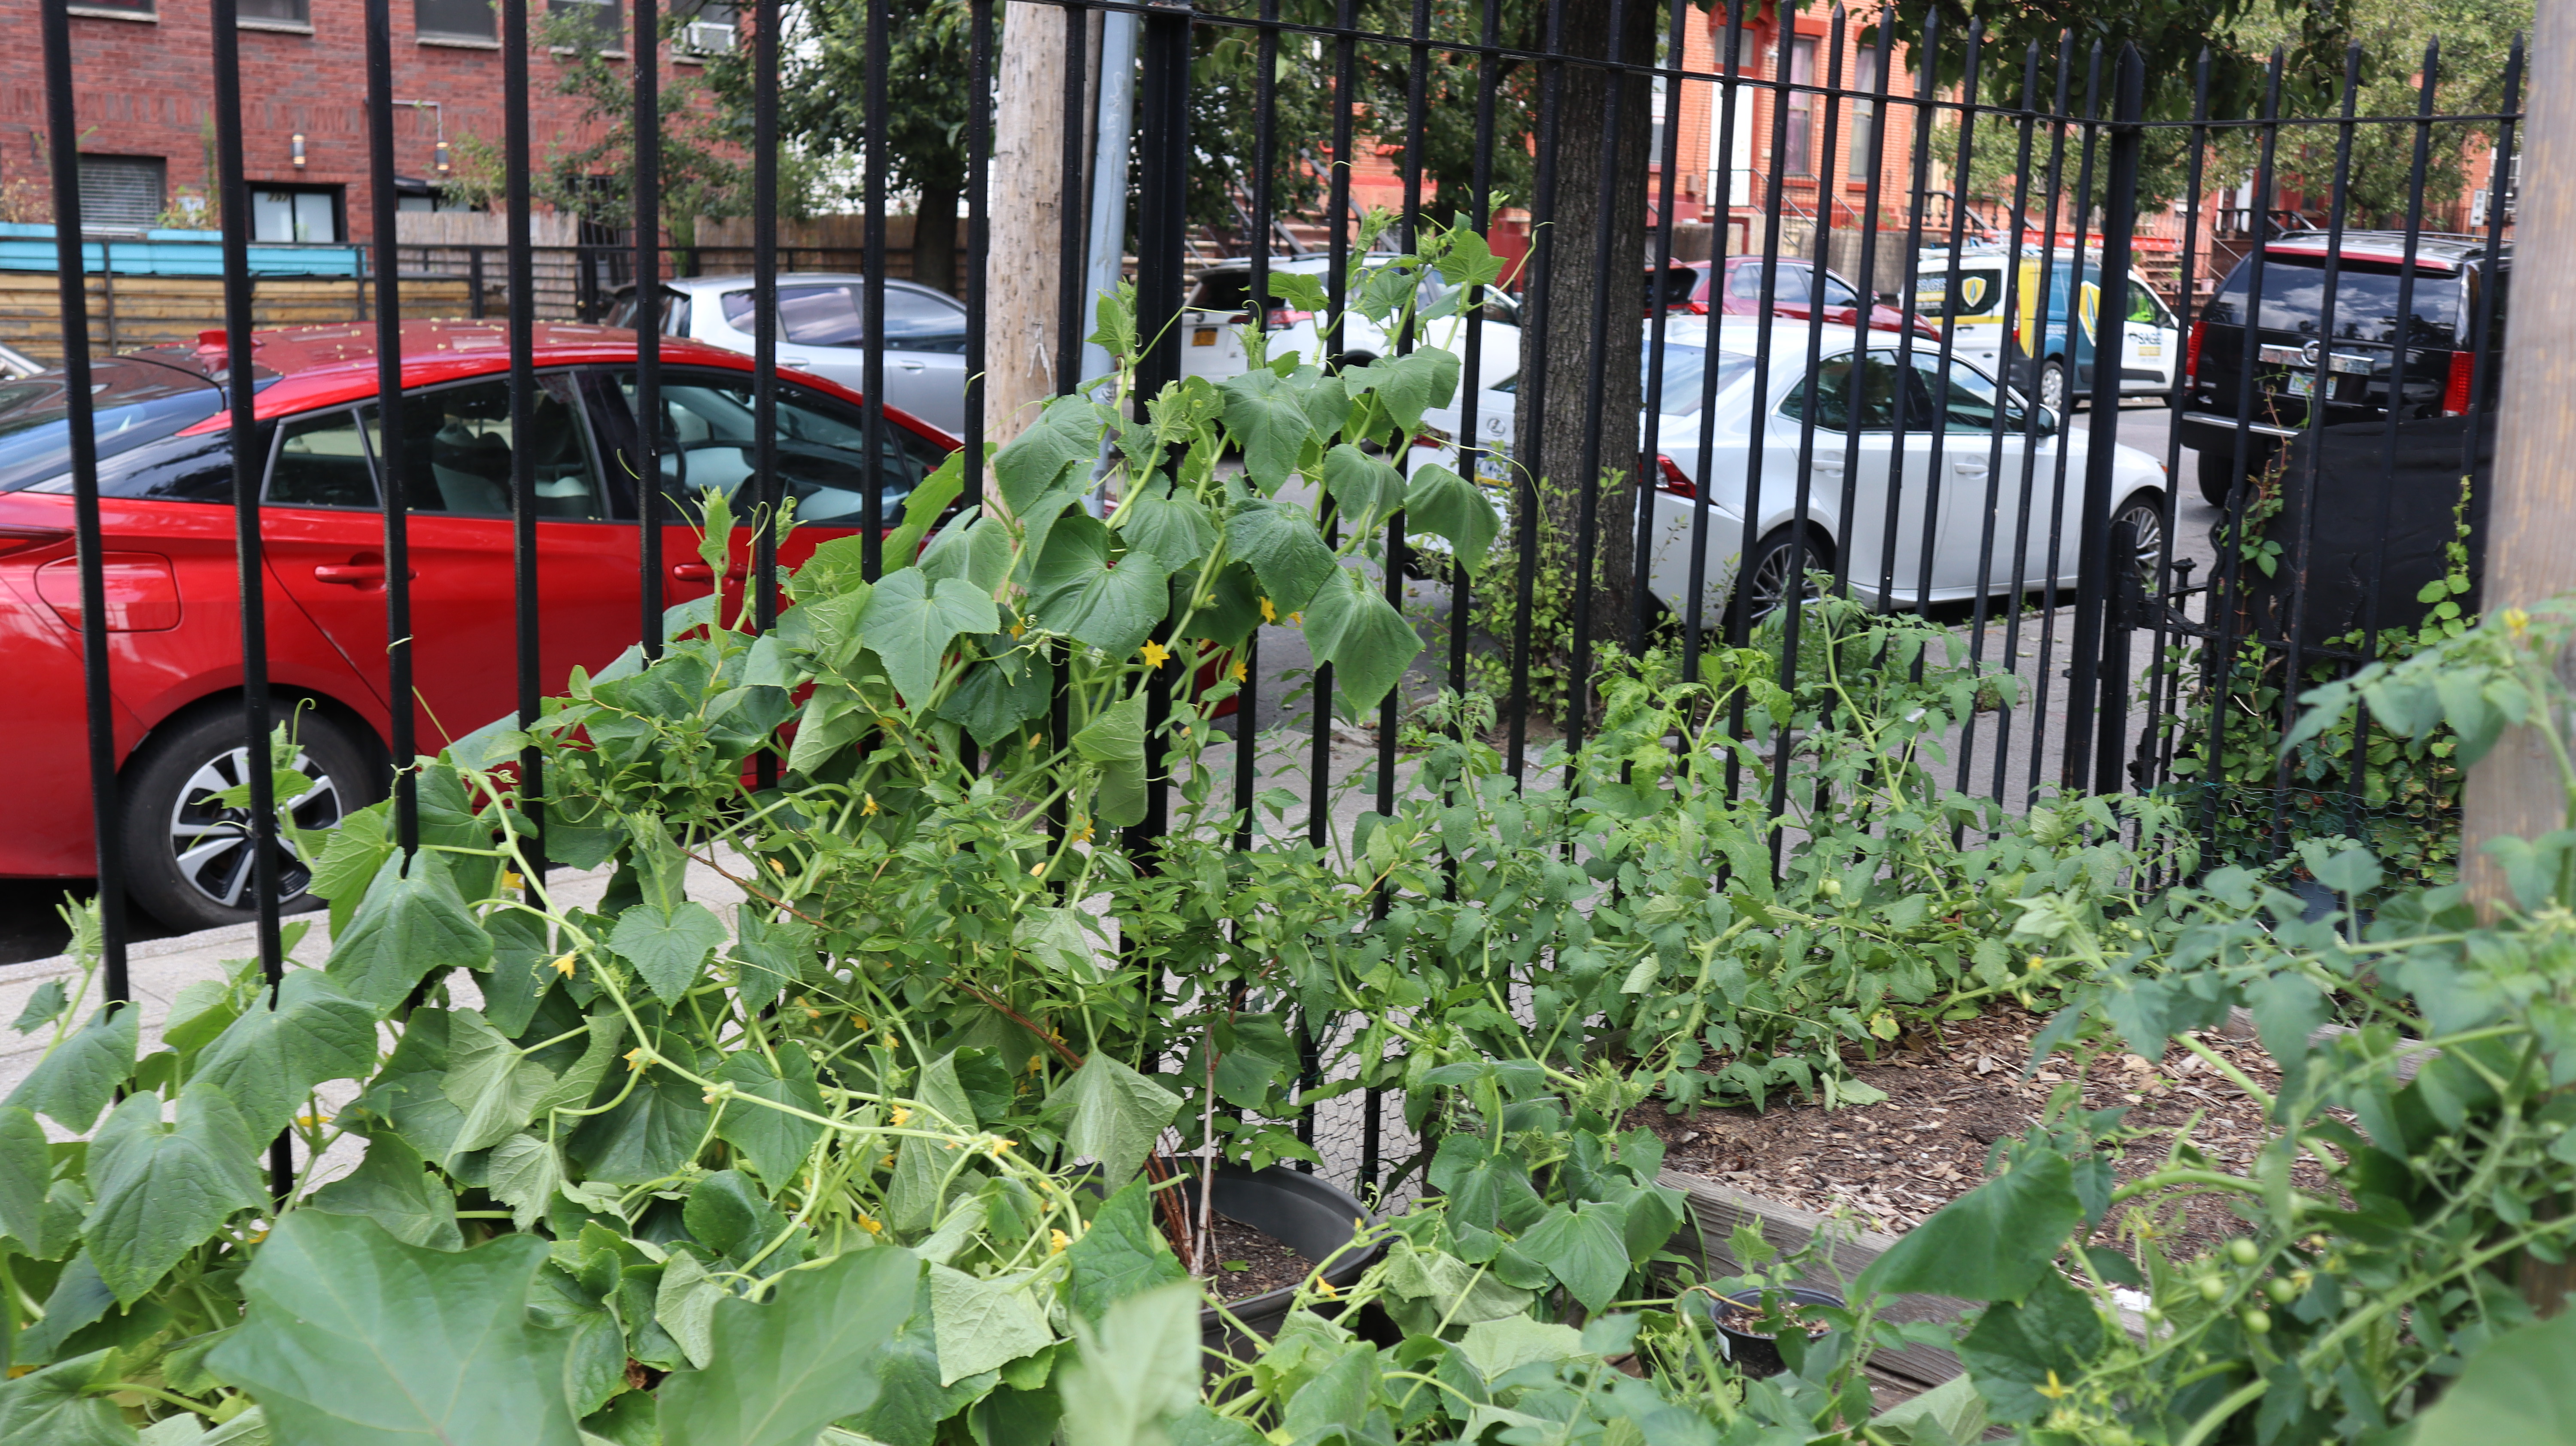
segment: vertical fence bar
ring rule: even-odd
[[[2062,209],[2066,131],[2071,101],[2073,42],[2071,31],[2059,31],[2055,92],[2050,114],[2051,141],[2044,185],[2045,211],[2036,281],[2040,298],[2052,297],[2056,283],[2059,217]],[[2025,807],[2037,797],[2047,705],[2050,613],[2043,609],[2041,645],[2033,671],[2032,727]],[[2052,417],[2047,440],[2053,445],[2051,521],[2043,553],[2046,559],[2041,595],[2053,604],[2058,567],[2059,516],[2065,438],[2070,434],[2067,416]],[[2041,434],[2038,405],[2032,405],[2026,415],[2018,492],[2025,527],[2036,496]],[[2005,647],[2011,670],[2018,676],[2027,589],[2016,585],[2008,613]],[[2016,710],[2009,706],[2000,709],[1994,793],[2000,803],[2008,780],[2010,736]],[[2004,326],[2009,330],[2018,317],[2017,303],[2006,307]],[[2061,398],[2060,412],[2071,412],[2071,403]]]
[[[1271,301],[1268,291],[1270,245],[1275,222],[1272,172],[1276,155],[1276,75],[1278,67],[1278,0],[1263,0],[1260,13],[1263,23],[1255,39],[1257,73],[1255,79],[1254,154],[1251,166],[1249,260],[1246,313],[1255,334],[1266,333]],[[1238,816],[1234,841],[1236,849],[1249,850],[1255,834],[1258,782],[1260,659],[1260,623],[1246,629],[1235,718],[1235,806]],[[1302,1137],[1311,1145],[1310,1114],[1300,1114]]]
[[[1350,32],[1356,27],[1356,0],[1336,0],[1330,166],[1327,178],[1327,313],[1319,335],[1320,361],[1328,370],[1342,362],[1351,230],[1347,222],[1356,98],[1356,44]],[[1310,845],[1323,848],[1329,836],[1334,670],[1328,661],[1313,666],[1309,695],[1310,753],[1308,836]],[[1325,541],[1333,546],[1339,542],[1339,508],[1328,493],[1321,506]]]
[[[398,265],[377,266],[375,321],[378,439],[376,467],[381,494],[386,580],[387,688],[395,838],[406,856],[418,849],[417,780],[411,766],[416,755],[406,464],[403,415],[401,337]],[[368,0],[365,11],[371,227],[390,257],[398,212],[393,115],[390,0]]]
[[[1479,77],[1469,216],[1470,224],[1480,237],[1490,235],[1492,214],[1492,172],[1497,95],[1500,83],[1499,29],[1501,0],[1483,0],[1480,19],[1478,69]],[[1457,454],[1460,472],[1471,485],[1481,486],[1486,449],[1481,445],[1483,352],[1483,296],[1465,296],[1462,381]],[[1472,622],[1473,584],[1466,567],[1454,557],[1450,570],[1451,589],[1448,676],[1451,691],[1463,697],[1468,687],[1469,634]],[[1457,723],[1458,737],[1464,738],[1467,724],[1462,712]]]
[[[1918,616],[1928,618],[1942,507],[1949,480],[1943,473],[1949,417],[1949,395],[1955,362],[1956,327],[1944,327],[1936,349],[1935,376],[1940,388],[1933,398],[1924,484],[1925,501],[1915,609]],[[1968,217],[1966,190],[1973,163],[1973,144],[1983,32],[1982,21],[1972,21],[1967,31],[1956,152],[1952,170],[1953,189],[1950,195],[1950,226],[1944,297],[1958,295]]]
[[[2114,336],[2107,364],[2097,342],[2079,545],[2078,595],[2072,642],[2074,673],[2069,694],[2065,783],[2069,790],[2085,787],[2089,764],[2092,792],[2118,792],[2127,709],[2126,629],[2108,614],[2113,567],[2132,565],[2110,555],[2110,518],[2120,390],[2120,341]],[[2126,312],[2142,139],[2144,60],[2134,47],[2124,46],[2119,58],[2104,194],[2097,336],[2109,334]]]
[[[1858,264],[1858,287],[1862,294],[1861,327],[1857,355],[1865,359],[1876,324],[1877,292],[1877,252],[1881,222],[1880,211],[1894,25],[1892,15],[1882,14],[1876,25],[1869,104],[1870,132]],[[1835,593],[1848,598],[1857,522],[1862,410],[1857,379],[1853,405],[1848,410],[1844,450],[1844,479],[1837,516],[1846,541],[1835,550],[1833,565]],[[1910,326],[1910,318],[1901,314],[1900,325]]]
[[[2296,724],[2305,652],[2305,613],[2326,412],[2334,391],[2341,252],[2348,212],[2350,169],[2363,50],[2358,42],[2348,44],[2330,200],[2314,378],[2303,427],[2308,445],[2307,466],[2301,470],[2299,520],[2288,554],[2291,596],[2284,633],[2284,662],[2278,727],[2285,737]],[[2287,851],[2286,815],[2291,763],[2286,752],[2275,759],[2272,808],[2274,855]],[[2249,325],[2260,322],[2260,298],[2256,296]],[[2281,475],[2284,490],[2290,485],[2289,468]],[[2389,400],[2393,410],[2401,399],[2392,391]],[[2407,313],[2399,312],[2401,329]]]
[[[2057,423],[2057,446],[2053,462],[2050,526],[2047,550],[2053,564],[2043,581],[2041,629],[2036,663],[2038,680],[2044,688],[2052,676],[2060,599],[2056,559],[2061,555],[2066,507],[2066,486],[2074,437],[2072,395]],[[2090,48],[2073,223],[2074,253],[2069,266],[2070,289],[2079,282],[2089,250],[2091,202],[2101,107],[2102,46],[2097,41]],[[2050,714],[2044,705],[2035,710],[2032,729],[2030,791],[2035,800],[2039,790]]]
[[[40,23],[46,91],[47,147],[55,220],[57,294],[64,353],[67,439],[73,488],[75,537],[81,595],[84,702],[105,1004],[112,1009],[131,1000],[114,706],[109,655],[87,305],[86,265],[82,235],[74,71],[66,0],[41,0]]]
[[[249,195],[245,179],[236,0],[213,0],[211,14],[216,163],[219,174],[226,355],[225,385],[232,456],[234,517],[240,603],[243,677],[242,710],[246,748],[242,770],[248,790],[251,879],[257,955],[273,1008],[283,976],[279,915],[278,823],[269,756],[271,713],[265,629],[265,579],[259,508],[265,458],[256,454],[253,284],[249,264]],[[295,1176],[289,1135],[282,1133],[269,1144],[271,1194],[282,1202],[292,1193]],[[86,627],[105,626],[104,597],[97,610],[84,614]],[[84,557],[85,588],[96,557],[94,551]]]
[[[1081,330],[1087,281],[1087,189],[1089,152],[1084,143],[1087,108],[1084,102],[1089,71],[1087,10],[1078,3],[1067,3],[1063,9],[1065,67],[1062,80],[1061,123],[1062,139],[1056,377],[1055,390],[1060,397],[1077,391],[1082,352]]]
[[[760,522],[750,542],[749,589],[756,627],[765,633],[776,624],[778,600],[775,561],[779,495],[777,431],[778,248],[778,98],[781,7],[779,0],[756,0],[754,49],[753,224],[753,400],[755,513]],[[776,786],[780,759],[774,749],[762,749],[755,757],[755,783],[763,790]],[[721,572],[714,581],[720,611],[726,577]]]
[[[658,0],[634,0],[634,165],[632,207],[637,365],[634,401],[639,553],[639,622],[642,651],[648,661],[661,655],[663,582],[660,441],[661,336],[665,303],[660,286],[659,208],[660,182]]]
[[[507,309],[508,389],[512,446],[511,474],[516,705],[518,719],[532,725],[538,714],[541,609],[536,538],[534,451],[525,441],[532,435],[536,384],[533,356],[534,258],[531,235],[532,189],[527,0],[503,0],[506,200],[506,239],[510,282]],[[545,867],[542,755],[532,744],[520,752],[520,809],[533,827],[527,850],[532,871],[525,883],[535,893]],[[579,252],[574,257],[580,276],[588,273]]]
[[[883,536],[887,522],[883,512],[885,313],[888,70],[890,46],[887,13],[891,0],[866,0],[864,106],[862,333],[866,343],[862,358],[862,576],[872,583],[884,570]],[[897,558],[897,567],[910,560]]]
[[[1940,13],[1935,9],[1926,12],[1912,100],[1914,111],[1913,157],[1899,336],[1895,365],[1897,385],[1892,409],[1889,466],[1879,577],[1879,608],[1893,612],[1904,480],[1908,404],[1920,291],[1925,192],[1928,186],[1934,122]]]
[[[1665,276],[1672,263],[1672,233],[1678,165],[1680,74],[1683,66],[1687,4],[1671,4],[1663,57],[1659,57],[1657,83],[1665,87],[1663,146],[1655,159],[1659,169],[1652,268],[1647,293],[1649,316],[1642,412],[1644,433],[1637,457],[1636,511],[1627,649],[1631,656],[1643,656],[1650,605],[1653,503],[1659,451],[1669,298],[1665,295]]]
[[[1145,11],[1139,39],[1142,178],[1137,245],[1138,332],[1145,348],[1138,364],[1138,405],[1181,378],[1183,341],[1179,329],[1188,223],[1187,193],[1191,10],[1187,0],[1154,0]],[[1194,677],[1187,646],[1165,667],[1156,667],[1147,680],[1145,745],[1146,803],[1144,819],[1127,833],[1140,872],[1158,871],[1169,817],[1168,749],[1173,699],[1172,673]],[[1168,646],[1173,640],[1168,616],[1155,626],[1153,639]],[[1177,475],[1177,452],[1165,458],[1164,471]]]
[[[1516,789],[1524,785],[1528,716],[1530,712],[1534,608],[1540,530],[1544,514],[1536,473],[1549,379],[1545,341],[1549,324],[1558,146],[1558,116],[1563,94],[1562,15],[1565,0],[1549,0],[1539,83],[1540,103],[1536,110],[1537,156],[1531,222],[1531,246],[1525,258],[1524,355],[1528,362],[1516,396],[1519,413],[1513,470],[1516,498],[1511,520],[1517,546],[1506,767]]]
[[[2269,207],[2273,190],[2284,57],[2277,48],[2270,57],[2258,127],[2258,158],[2254,176],[2253,243],[2246,259],[2248,312],[2243,321],[2234,415],[2240,422],[2232,431],[2228,493],[2213,573],[2211,664],[2203,670],[2212,679],[2207,754],[2202,776],[2209,791],[2205,815],[2209,857],[2217,857],[2221,811],[2225,806],[2225,737],[2237,668],[2234,628],[2248,489],[2245,484],[2252,435],[2241,422],[2253,415],[2253,388],[2259,345],[2259,299],[2263,294]]]
[[[2188,585],[2188,565],[2178,586],[2174,578],[2174,543],[2179,520],[2181,419],[2189,404],[2189,376],[2178,358],[2168,396],[2168,427],[2163,462],[2167,482],[2151,596],[2152,622],[2148,725],[2142,737],[2152,745],[2151,776],[2141,780],[2141,792],[2161,788],[2169,781],[2174,714],[2173,702],[2180,670],[2167,655],[2173,633],[2168,623],[2179,615],[2180,592]],[[2205,46],[2196,61],[2190,151],[2185,190],[2187,199],[2178,273],[2183,331],[2178,341],[2188,336],[2191,281],[2198,261],[2200,206],[2208,144],[2208,95],[2212,56]]]
[[[2380,587],[2384,574],[2393,487],[2387,485],[2396,475],[2399,420],[2405,407],[2405,383],[2411,351],[2410,336],[2426,181],[2429,168],[2432,124],[2440,67],[2439,39],[2427,44],[2423,57],[2415,133],[2408,180],[2408,197],[2396,305],[2396,325],[2386,392],[2386,422],[2382,452],[2382,489],[2373,549],[2363,593],[2365,604],[2363,659],[2375,659],[2378,652]],[[2368,796],[2368,745],[2371,721],[2367,703],[2357,699],[2346,783],[2349,808],[2347,833],[2356,838],[2366,838],[2362,816]],[[2323,404],[2328,393],[2321,386],[2316,401]]]
[[[979,511],[984,498],[988,347],[986,322],[990,208],[987,194],[992,136],[992,0],[969,0],[969,100],[967,118],[967,232],[968,264],[965,284],[966,338],[963,421],[966,450],[962,498],[965,508]]]
[[[1697,682],[1705,620],[1711,499],[1717,483],[1715,447],[1715,397],[1721,368],[1717,365],[1729,279],[1728,250],[1732,224],[1733,146],[1743,91],[1741,72],[1744,0],[1730,0],[1721,46],[1716,155],[1730,163],[1717,168],[1720,179],[1711,198],[1712,230],[1709,323],[1699,402],[1698,481],[1693,490],[1682,647],[1682,676],[1685,682]],[[1927,17],[1927,25],[1937,24],[1937,11]],[[1742,583],[1739,553],[1736,586]]]
[[[2006,411],[2003,392],[2010,380],[2010,367],[1998,366],[1996,403],[1990,421],[1984,512],[1979,534],[1978,589],[1973,600],[1970,633],[1970,671],[1982,681],[2003,470]],[[2016,302],[2025,239],[2031,153],[2035,137],[2040,46],[2035,39],[2027,45],[2017,125],[2018,133],[2003,298],[2006,325],[2020,314]],[[2017,620],[2025,582],[2029,525],[2027,478],[2030,470],[2026,465],[2008,572],[2011,615]],[[2010,707],[1999,699],[1994,743],[1993,798],[2001,804],[2010,742]],[[1964,793],[1972,786],[1977,716],[1973,708],[1963,726],[1956,786]],[[2014,673],[2018,660],[2008,648],[2003,659],[2004,672]],[[2042,315],[2046,314],[2048,292],[2041,291]]]

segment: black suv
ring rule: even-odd
[[[2488,276],[2483,237],[2418,234],[2407,317],[2400,321],[2399,299],[2406,277],[2407,236],[2394,230],[2345,232],[2339,253],[2330,252],[2325,232],[2299,233],[2268,241],[2261,250],[2262,294],[2259,309],[2248,307],[2256,255],[2238,262],[2187,334],[2183,443],[2198,450],[2198,482],[2205,498],[2223,509],[2232,490],[2248,313],[2255,310],[2255,364],[2250,415],[2244,415],[2246,476],[2263,476],[2285,444],[2305,432],[2321,359],[2327,363],[2324,426],[2387,420],[2394,358],[2401,343],[2407,354],[2396,413],[2400,420],[2453,417],[2469,411],[2473,384],[2489,412],[2497,399],[2510,243],[2502,245],[2494,276]],[[2483,367],[2476,366],[2471,338],[2489,285],[2496,287]],[[2332,345],[2321,336],[2328,256],[2337,266]]]

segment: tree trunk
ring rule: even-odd
[[[919,192],[911,254],[912,280],[955,296],[961,290],[956,261],[960,187],[953,181],[934,186],[924,185]]]
[[[1544,348],[1546,391],[1542,407],[1521,409],[1515,448],[1542,480],[1540,494],[1551,524],[1565,540],[1564,567],[1571,569],[1585,486],[1586,431],[1597,404],[1599,417],[1590,626],[1594,655],[1626,644],[1632,607],[1643,336],[1647,160],[1651,123],[1649,82],[1632,74],[1614,83],[1602,70],[1568,64],[1563,74],[1557,116],[1556,178],[1546,335],[1523,330],[1521,375],[1532,376]],[[1596,0],[1563,9],[1563,50],[1569,55],[1608,57],[1611,53],[1612,0]],[[1627,0],[1619,58],[1631,64],[1650,62],[1655,52],[1658,6],[1647,0]],[[1613,139],[1611,214],[1602,216],[1605,139]],[[1607,104],[1613,83],[1622,86],[1615,138],[1610,137]],[[1595,306],[1606,303],[1608,313],[1601,350],[1593,351]],[[1534,640],[1542,654],[1570,647],[1569,638]],[[1604,225],[1608,229],[1606,297],[1601,286]]]
[[[996,444],[1011,441],[1056,390],[1055,363],[1062,222],[1063,90],[1067,23],[1082,23],[1082,13],[1034,3],[1011,3],[1002,30],[995,131],[987,197],[990,242],[987,276],[987,438]]]

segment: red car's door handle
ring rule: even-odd
[[[329,564],[317,565],[313,570],[314,576],[320,583],[361,587],[383,587],[386,577],[386,570],[382,564],[353,563],[336,565]]]
[[[702,562],[685,562],[673,564],[669,570],[671,577],[677,581],[703,583],[712,581],[713,576],[711,568]]]

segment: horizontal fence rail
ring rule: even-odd
[[[1816,10],[1784,37],[1771,10],[1595,3],[1044,3],[969,2],[962,227],[962,337],[946,341],[967,509],[987,505],[986,446],[1027,422],[996,407],[997,376],[1035,366],[1060,396],[1081,391],[1102,282],[1134,283],[1141,397],[1206,370],[1235,328],[1351,368],[1433,344],[1413,329],[1365,335],[1347,309],[1372,274],[1364,246],[1409,255],[1453,221],[1494,239],[1506,262],[1491,304],[1462,308],[1459,393],[1395,466],[1443,465],[1487,485],[1507,522],[1494,565],[1472,576],[1392,518],[1378,556],[1383,596],[1440,642],[1365,719],[1284,622],[1245,644],[1229,772],[1233,842],[1336,842],[1337,740],[1366,742],[1365,798],[1384,817],[1414,785],[1404,735],[1438,694],[1490,693],[1506,776],[1520,783],[1602,725],[1602,682],[1652,653],[1690,680],[1759,652],[1782,690],[1838,660],[1820,618],[1843,598],[1948,635],[1981,683],[1943,747],[1949,785],[2004,812],[2059,794],[2149,794],[2192,813],[2204,862],[2278,859],[2300,838],[2376,828],[2429,764],[2384,761],[2370,718],[2285,753],[2302,692],[2383,655],[2384,645],[2473,578],[2511,259],[2509,208],[2492,182],[2477,235],[2441,232],[2442,176],[2506,169],[2522,117],[2520,47],[2491,93],[2422,56],[2411,114],[2362,115],[2359,49],[2327,101],[2292,103],[2276,56],[2240,115],[2201,55],[2186,117],[2150,107],[2148,57],[2119,47],[2025,44]],[[154,635],[115,622],[121,528],[158,501],[130,491],[92,391],[118,355],[158,348],[224,389],[229,480],[192,501],[231,509],[239,672],[190,706],[236,718],[249,799],[230,913],[255,922],[261,968],[281,978],[280,909],[312,865],[280,833],[261,741],[299,708],[363,743],[405,852],[423,837],[416,756],[491,719],[414,710],[449,687],[451,598],[427,582],[475,495],[430,435],[455,398],[409,375],[433,319],[498,326],[480,418],[509,423],[509,469],[488,494],[490,586],[509,591],[502,711],[527,719],[565,685],[565,589],[616,574],[619,640],[658,656],[672,590],[740,588],[760,629],[779,623],[778,553],[767,529],[733,580],[666,548],[666,434],[650,420],[617,440],[599,417],[661,418],[671,398],[709,386],[705,361],[634,304],[635,280],[746,275],[750,464],[741,502],[775,514],[805,402],[781,285],[804,273],[856,274],[854,390],[860,510],[823,525],[858,538],[869,579],[889,568],[887,466],[921,441],[898,390],[938,358],[889,334],[889,281],[910,282],[912,247],[893,247],[889,3],[867,4],[857,245],[781,244],[780,0],[751,5],[744,244],[679,245],[667,235],[660,60],[645,44],[632,73],[631,213],[613,240],[538,246],[527,0],[503,0],[502,245],[398,241],[389,6],[367,3],[370,239],[276,247],[251,237],[233,0],[211,12],[220,239],[83,236],[72,11],[43,0],[54,231],[47,258],[0,237],[0,342],[57,367],[68,396],[60,480],[76,560],[89,809],[109,998],[127,999],[125,901],[140,871],[122,787],[140,738],[118,712]],[[367,614],[350,661],[386,701],[333,700],[271,667],[304,607],[272,577],[311,527],[277,479],[298,419],[255,416],[258,391],[320,333],[373,360],[372,393],[343,432],[372,557],[328,605]],[[1063,59],[1045,85],[1060,230],[1048,255],[996,254],[997,178],[1005,45],[1042,29]],[[1363,1186],[1397,1184],[1406,1134],[1373,1092],[1297,1127]],[[1125,843],[1151,869],[1172,822],[1166,680],[1149,692],[1147,806]],[[1777,728],[1764,784],[1730,751],[1722,767],[1791,828],[1794,732]],[[2402,202],[2355,192],[2357,138],[2403,138]],[[997,281],[1047,270],[1053,317],[997,335]],[[541,534],[559,516],[620,532],[564,574]],[[1194,92],[1193,65],[1229,46],[1252,54],[1246,96]],[[543,891],[546,781],[531,747],[517,775]],[[578,364],[554,360],[555,324],[632,320]],[[1325,310],[1296,316],[1276,283],[1293,271],[1321,283]],[[1351,1021],[1301,1020],[1309,1092],[1328,1037]],[[603,500],[583,513],[574,458],[596,454]],[[2129,416],[2154,430],[2148,451],[2114,446]],[[1070,743],[1060,659],[1051,743]],[[1757,726],[1734,691],[1734,737]]]

